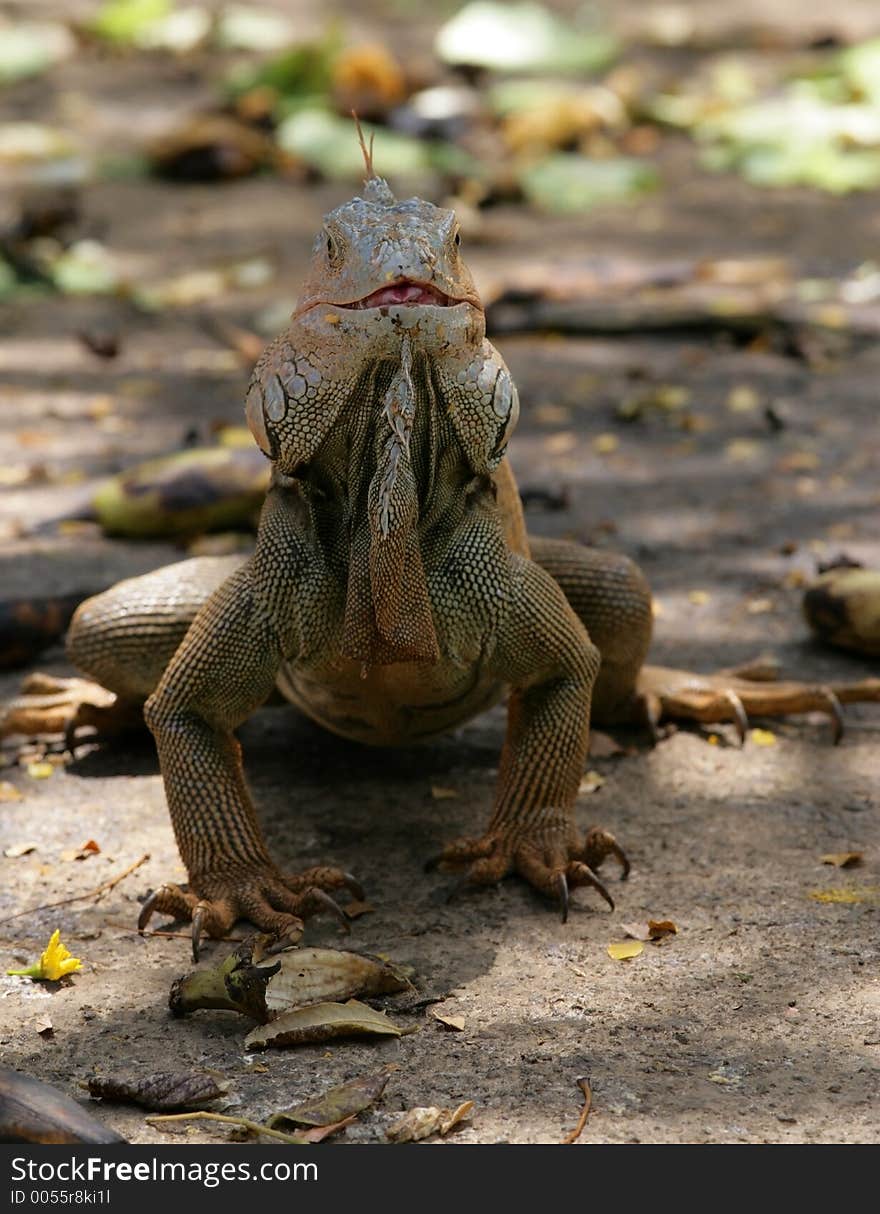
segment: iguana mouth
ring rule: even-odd
[[[457,302],[431,285],[403,279],[378,289],[362,299],[337,306],[352,309],[361,309],[392,305],[423,306],[436,306],[445,307]]]

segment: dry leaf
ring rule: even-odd
[[[88,840],[79,848],[68,849],[61,853],[60,858],[62,862],[82,861],[95,854],[99,854],[101,850],[100,846],[93,840]]]
[[[410,1110],[397,1122],[386,1131],[386,1136],[393,1142],[401,1143],[419,1141],[435,1133],[445,1136],[453,1127],[470,1115],[474,1107],[474,1101],[466,1101],[454,1110],[434,1107],[417,1107]]]
[[[345,1084],[331,1088],[318,1097],[302,1103],[287,1111],[273,1114],[266,1123],[273,1129],[286,1122],[304,1126],[323,1127],[341,1124],[373,1105],[382,1095],[391,1073],[397,1068],[393,1063],[379,1071],[353,1080]]]
[[[746,609],[749,614],[755,615],[768,613],[773,611],[775,607],[773,600],[766,598],[748,600],[746,604]]]
[[[432,799],[440,800],[457,798],[459,795],[458,791],[452,788],[445,787],[436,785],[432,785],[431,790]]]
[[[298,1137],[305,1143],[318,1143],[342,1130],[356,1120],[356,1114],[352,1114],[339,1121],[320,1126],[315,1126],[302,1132]],[[271,1118],[268,1125],[271,1129]]]
[[[759,454],[761,449],[758,443],[749,439],[734,439],[727,443],[725,450],[726,458],[734,462],[743,462],[751,460]]]
[[[640,924],[634,923],[622,923],[621,928],[626,936],[638,941],[649,942],[651,939],[650,931],[647,923]]]
[[[151,1110],[159,1111],[198,1108],[226,1094],[228,1086],[219,1083],[210,1075],[196,1072],[159,1072],[152,1075],[135,1078],[120,1076],[92,1077],[88,1081],[88,1090],[92,1097],[125,1103],[132,1103]]]
[[[628,960],[639,956],[643,951],[643,943],[639,940],[627,940],[611,943],[607,947],[607,952],[610,957],[615,960]]]
[[[617,450],[619,446],[619,439],[614,433],[603,433],[596,436],[592,441],[591,445],[593,450],[598,454],[610,454]]]
[[[661,939],[668,935],[677,934],[678,930],[676,924],[670,920],[649,920],[647,925],[651,939],[656,940]]]
[[[816,890],[809,893],[810,898],[821,903],[844,904],[873,904],[880,901],[880,888],[875,887],[832,888],[824,890]]]
[[[749,736],[752,742],[756,745],[766,747],[775,746],[777,741],[776,735],[772,731],[759,728],[754,728],[750,730]]]
[[[295,948],[272,956],[270,960],[281,962],[279,971],[269,979],[266,988],[266,1008],[270,1018],[289,1009],[315,1003],[338,1002],[357,996],[369,996],[399,992],[411,988],[411,984],[398,968],[384,960],[349,951],[313,948]]]
[[[732,389],[728,396],[726,404],[729,411],[737,413],[745,413],[755,411],[761,403],[758,394],[750,387],[742,385]]]
[[[405,1031],[391,1021],[385,1013],[376,1011],[364,1004],[352,999],[343,1004],[328,1002],[284,1012],[268,1024],[260,1026],[251,1031],[245,1039],[245,1045],[248,1050],[304,1044],[318,1043],[339,1037],[382,1035],[401,1036]]]
[[[445,1026],[456,1031],[463,1031],[466,1023],[465,1017],[445,1014],[433,1007],[429,1009],[432,1017]]]
[[[55,770],[55,766],[51,763],[47,761],[28,763],[26,770],[29,776],[34,779],[43,779],[51,777]]]
[[[705,591],[696,589],[688,592],[687,598],[693,605],[702,606],[708,604],[711,599],[710,594]]]
[[[17,858],[31,853],[37,850],[37,844],[28,842],[10,846],[4,850],[4,856],[8,858]]]
[[[604,785],[605,779],[600,773],[594,770],[589,770],[581,779],[578,790],[578,794],[587,794],[594,793]]]
[[[23,794],[17,787],[8,781],[0,781],[0,802],[8,802],[17,801],[23,799]]]
[[[34,1028],[37,1033],[44,1038],[48,1038],[54,1036],[54,1027],[48,1013],[38,1018],[34,1024]]]
[[[823,864],[830,865],[840,868],[846,868],[858,866],[863,862],[863,853],[859,851],[835,853],[827,853],[822,855],[820,859]]]
[[[363,915],[374,912],[375,907],[367,901],[353,900],[345,904],[345,911],[348,918],[352,920],[360,917]]]

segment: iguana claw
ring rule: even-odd
[[[733,720],[742,745],[747,735],[750,716],[771,717],[813,711],[824,712],[830,719],[833,745],[839,743],[844,733],[843,702],[864,702],[880,700],[880,680],[871,677],[857,682],[832,685],[779,680],[775,668],[758,662],[708,675],[698,675],[687,671],[651,666],[643,667],[638,679],[637,712],[649,722],[655,742],[659,739],[658,725],[661,719],[683,718],[710,724]]]
[[[250,919],[258,928],[276,937],[284,948],[300,940],[304,928],[303,919],[324,911],[330,911],[348,932],[350,917],[326,890],[344,888],[363,898],[363,888],[352,875],[335,868],[316,868],[288,877],[268,866],[214,876],[208,874],[197,881],[203,896],[189,888],[168,884],[159,887],[145,899],[138,918],[138,930],[144,932],[154,912],[165,914],[177,920],[191,920],[193,958],[198,961],[202,936],[223,937],[238,918]]]
[[[497,883],[508,874],[515,873],[523,877],[540,892],[560,903],[563,923],[567,921],[570,889],[588,885],[595,889],[613,911],[615,904],[613,898],[594,870],[610,855],[621,865],[621,879],[626,880],[631,866],[622,848],[608,831],[595,826],[588,831],[582,842],[560,843],[552,837],[544,838],[536,832],[535,837],[495,832],[476,839],[468,838],[453,841],[438,855],[431,858],[425,866],[428,872],[440,867],[457,868],[467,866],[466,872],[450,893],[450,899],[466,888]]]

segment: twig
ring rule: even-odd
[[[246,1129],[250,1132],[270,1137],[285,1143],[296,1145],[308,1145],[308,1141],[304,1136],[291,1135],[271,1129],[259,1123],[246,1119],[202,1110],[193,1112],[145,1117],[146,1123],[159,1127],[160,1123],[175,1122],[185,1120],[209,1120],[236,1126]]]
[[[112,920],[106,920],[106,925],[115,929],[143,936],[151,936],[184,939],[191,942],[192,938],[192,931],[178,932],[160,929],[140,929]],[[248,938],[244,936],[226,935],[222,937],[211,937],[211,941],[222,942],[231,942],[240,943]]]
[[[592,1100],[592,1091],[588,1078],[582,1077],[576,1081],[584,1095],[584,1102],[578,1122],[573,1131],[563,1139],[562,1145],[574,1144],[580,1136],[584,1129],[591,1110]]]
[[[93,898],[98,899],[111,890],[150,859],[149,852],[144,855],[122,872],[88,892],[72,896],[53,902],[24,910],[1,920],[0,925],[2,925],[24,916],[38,913],[42,911],[70,904],[76,901]]]

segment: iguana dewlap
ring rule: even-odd
[[[327,215],[293,322],[259,360],[247,397],[247,421],[275,469],[252,558],[193,559],[120,584],[80,606],[69,632],[69,653],[74,663],[125,702],[146,701],[145,717],[155,736],[175,834],[190,877],[188,889],[164,885],[147,900],[141,926],[153,910],[193,920],[193,936],[223,934],[239,916],[287,940],[299,938],[303,917],[334,904],[328,892],[357,884],[335,867],[284,875],[269,857],[249,794],[234,730],[277,687],[304,712],[340,735],[380,745],[412,743],[459,724],[508,694],[508,721],[493,812],[483,835],[450,843],[440,858],[475,883],[491,883],[514,871],[566,907],[569,887],[590,884],[612,902],[595,871],[610,853],[628,870],[624,854],[606,830],[579,831],[573,811],[587,751],[590,714],[613,723],[669,707],[704,720],[743,719],[753,687],[764,712],[835,706],[826,690],[788,684],[775,702],[767,685],[641,669],[651,636],[651,602],[646,580],[628,559],[561,541],[527,540],[519,500],[504,454],[519,411],[510,371],[485,337],[484,312],[460,253],[455,215],[418,199],[397,202],[385,182],[373,175],[359,197]]]

